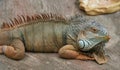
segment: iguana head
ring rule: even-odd
[[[110,38],[106,29],[104,29],[106,28],[101,25],[100,24],[100,23],[93,21],[89,21],[91,22],[85,23],[85,25],[84,30],[79,34],[78,38],[78,42],[79,46],[82,51],[88,51],[95,47],[96,45],[100,43],[104,43],[108,42]]]

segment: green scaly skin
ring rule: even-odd
[[[12,50],[14,50],[18,51],[22,48],[23,53],[25,49],[25,51],[40,52],[58,52],[60,48],[61,48],[66,45],[73,45],[77,50],[81,50],[78,42],[82,37],[80,36],[83,31],[86,35],[88,31],[95,35],[100,33],[104,28],[105,27],[100,26],[99,23],[94,22],[90,21],[87,20],[89,19],[85,19],[81,17],[77,17],[77,18],[72,19],[68,21],[39,21],[39,20],[27,22],[25,22],[29,24],[28,25],[24,25],[19,27],[17,27],[13,29],[3,30],[1,28],[0,37],[0,45],[6,45],[11,46],[14,48],[10,48],[10,50],[5,47],[2,49],[5,55],[9,57],[10,58],[17,59],[21,59],[22,58],[24,54],[24,53],[21,55],[19,55],[20,58],[18,58],[18,53],[14,53],[14,56],[12,56],[12,53],[6,53],[9,52]],[[92,27],[99,31],[97,32],[95,32],[91,31],[91,27]],[[105,39],[104,39],[100,41],[108,40],[106,37]],[[107,36],[108,35],[103,35],[103,38]],[[16,40],[19,40],[19,42],[16,42]],[[96,38],[96,36],[95,36],[92,38]],[[93,23],[95,24],[97,25],[93,25]],[[91,25],[93,26],[90,26]],[[20,46],[17,46],[18,45]],[[16,50],[17,49],[19,50]]]

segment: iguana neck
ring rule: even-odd
[[[69,26],[68,30],[67,31],[67,44],[71,44],[72,45],[76,48],[78,48],[78,36],[81,30],[82,30],[80,26],[78,25],[80,24],[72,24],[72,22]]]

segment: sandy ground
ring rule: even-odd
[[[98,65],[96,62],[92,61],[71,60],[62,59],[56,54],[58,53],[26,53],[26,55],[24,59],[19,61],[16,61],[8,58],[3,55],[0,55],[0,70],[89,70],[120,70],[120,50],[119,52],[120,46],[120,26],[120,12],[115,12],[117,13],[103,15],[95,16],[87,16],[83,11],[79,10],[77,1],[75,0],[0,0],[0,23],[1,25],[3,21],[10,21],[7,19],[15,17],[18,15],[29,15],[43,13],[41,12],[49,13],[49,12],[61,14],[68,17],[68,18],[74,16],[74,15],[79,13],[79,14],[83,15],[87,18],[91,18],[96,20],[105,26],[108,30],[110,35],[111,35],[111,39],[109,43],[106,46],[106,52],[109,56],[109,62],[103,65]]]

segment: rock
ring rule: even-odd
[[[112,13],[120,10],[120,0],[79,0],[80,4],[80,8],[84,10],[88,15],[96,15],[108,13]]]

